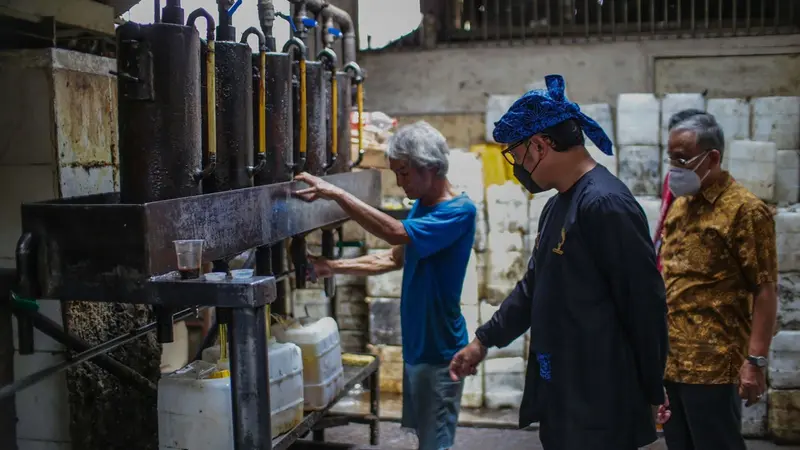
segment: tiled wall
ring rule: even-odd
[[[16,243],[20,235],[20,203],[113,190],[118,184],[113,162],[117,159],[112,150],[116,148],[116,116],[113,106],[116,101],[115,84],[107,72],[113,68],[112,61],[60,50],[0,52],[0,141],[0,266],[14,268]],[[16,394],[18,450],[70,450],[70,415],[65,373],[61,372]],[[35,335],[35,354],[14,356],[14,375],[18,379],[63,360],[66,355],[64,347],[37,331]],[[63,323],[61,302],[54,300],[39,300],[40,311],[59,324]],[[18,349],[15,331],[14,348]]]

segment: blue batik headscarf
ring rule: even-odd
[[[529,91],[516,101],[511,107],[494,125],[493,137],[496,142],[507,144],[515,143],[530,137],[566,120],[573,119],[577,121],[588,138],[605,154],[612,155],[612,142],[597,122],[581,112],[577,104],[569,101],[565,96],[565,81],[561,75],[547,75],[545,79],[547,88]]]

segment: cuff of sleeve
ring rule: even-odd
[[[487,330],[484,329],[484,326],[482,326],[476,330],[475,335],[476,339],[487,349],[492,347]]]

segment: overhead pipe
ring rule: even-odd
[[[307,10],[316,15],[321,16],[323,23],[328,18],[332,19],[342,33],[343,60],[343,64],[347,64],[356,61],[356,31],[351,17],[347,12],[340,8],[330,4],[324,0],[289,0],[296,3],[302,2]]]
[[[246,43],[249,37],[254,34],[258,37],[259,45],[259,69],[258,92],[258,140],[257,165],[248,168],[248,172],[251,177],[260,172],[266,167],[266,73],[267,45],[266,36],[255,27],[251,27],[245,30],[241,38],[241,43]]]
[[[213,18],[204,8],[199,8],[190,13],[187,22],[187,26],[194,27],[194,23],[198,17],[202,17],[207,21],[206,42],[207,51],[206,54],[207,92],[206,90],[207,111],[209,111],[206,130],[208,146],[209,164],[195,174],[195,180],[199,182],[203,179],[211,175],[216,169],[216,114],[213,112],[216,111],[215,54],[215,23]]]
[[[352,78],[353,82],[356,86],[356,97],[358,117],[358,156],[356,161],[352,163],[352,167],[356,167],[360,165],[363,160],[365,151],[363,141],[364,118],[363,117],[364,112],[363,91],[363,86],[364,76],[363,71],[355,61],[348,62],[343,69],[346,72],[352,73]]]
[[[297,173],[302,172],[305,166],[307,147],[307,132],[308,122],[306,80],[306,68],[307,48],[301,39],[297,37],[292,37],[287,41],[282,50],[283,52],[291,55],[297,60],[299,69],[299,83],[298,87],[299,93],[299,118],[300,122],[299,131],[299,152],[298,159],[295,163],[295,170]]]
[[[265,38],[265,43],[268,52],[274,52],[277,50],[276,45],[276,41],[273,35],[273,29],[275,18],[275,9],[273,0],[258,0],[257,9],[258,7],[258,16],[261,30]]]
[[[325,48],[317,55],[317,60],[322,61],[324,66],[330,71],[331,81],[331,135],[330,158],[325,164],[324,169],[326,172],[332,168],[336,162],[338,154],[338,87],[336,74],[337,58],[335,52],[329,48]]]

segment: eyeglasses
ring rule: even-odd
[[[526,138],[510,145],[505,149],[501,151],[502,155],[509,164],[514,165],[517,163],[513,152],[516,148],[523,144],[527,145],[530,141]],[[522,164],[522,161],[518,162]]]
[[[702,157],[712,150],[707,150],[702,152],[694,157],[688,159],[682,158],[669,158],[668,162],[671,166],[679,168],[689,168],[690,165],[698,159]]]

